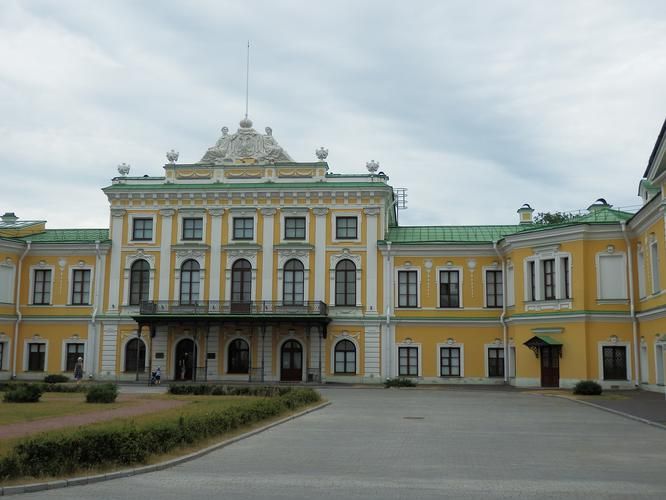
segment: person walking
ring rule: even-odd
[[[155,381],[156,385],[160,385],[161,377],[161,370],[159,366],[158,366],[155,371]]]
[[[77,385],[81,380],[83,376],[83,359],[82,357],[78,357],[77,361],[74,368],[74,380],[75,378]]]

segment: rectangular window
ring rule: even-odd
[[[535,271],[535,261],[528,261],[528,289],[529,293],[528,298],[529,301],[536,301],[536,285],[535,280],[536,276]]]
[[[489,377],[504,377],[504,348],[488,348],[488,373]]]
[[[3,370],[4,350],[4,343],[0,342],[0,370]]]
[[[486,306],[490,308],[497,308],[503,306],[503,288],[502,271],[496,270],[486,270]]]
[[[398,271],[398,307],[417,307],[418,303],[417,287],[418,285],[418,275],[417,271]]]
[[[458,377],[461,375],[460,364],[460,348],[456,347],[442,347],[440,350],[440,375],[443,377]]]
[[[233,219],[233,240],[252,240],[254,233],[254,219],[251,217],[237,217]]]
[[[89,305],[90,287],[90,270],[74,270],[72,274],[72,305]]]
[[[306,221],[305,217],[285,217],[285,231],[284,238],[290,240],[304,240],[306,236]]]
[[[569,257],[561,257],[562,275],[562,298],[566,299],[570,299],[570,287],[569,264]]]
[[[44,371],[45,365],[45,357],[46,345],[43,343],[28,343],[28,371]]]
[[[10,304],[13,303],[14,289],[15,284],[14,281],[14,268],[12,267],[0,264],[0,303]]]
[[[51,270],[34,270],[33,297],[32,303],[36,305],[45,305],[50,304],[51,282]]]
[[[182,240],[203,240],[203,218],[183,218],[183,226]]]
[[[78,358],[80,357],[84,357],[84,343],[67,343],[66,362],[66,371],[74,371],[75,366]]]
[[[622,346],[603,346],[603,370],[604,380],[627,380],[627,370],[626,347]]]
[[[452,308],[456,308],[460,306],[459,289],[459,271],[440,271],[440,307]]]
[[[543,270],[543,282],[544,300],[555,300],[555,260],[553,259],[542,260]]]
[[[612,254],[610,255],[598,255],[599,264],[597,272],[599,273],[598,280],[598,299],[628,299],[626,283],[626,272],[623,255],[618,255]]]
[[[652,277],[652,293],[655,294],[659,292],[660,290],[659,267],[658,250],[657,242],[655,242],[650,245],[651,277]]]
[[[135,241],[149,241],[153,239],[153,218],[133,218],[133,224],[132,239]]]
[[[399,376],[418,376],[418,347],[399,347]]]
[[[336,239],[357,239],[357,224],[358,220],[357,217],[336,217]]]

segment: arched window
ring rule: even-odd
[[[191,259],[184,262],[181,267],[180,280],[180,300],[181,304],[194,304],[199,300],[200,280],[200,267],[197,261]]]
[[[245,374],[249,373],[249,347],[247,342],[242,339],[235,339],[230,344],[228,350],[228,362],[227,369],[228,373],[232,373]]]
[[[143,302],[149,300],[149,279],[150,267],[147,261],[141,259],[134,262],[131,267],[130,274],[130,290],[129,305],[139,305]]]
[[[145,363],[146,351],[145,344],[137,338],[134,338],[127,342],[125,346],[125,372],[136,372],[138,364],[138,372],[145,372]]]
[[[356,374],[356,349],[354,344],[348,340],[342,340],[336,344],[334,353],[335,359],[335,374]]]
[[[351,261],[346,259],[341,261],[336,265],[335,272],[335,306],[356,306],[356,265]]]
[[[251,265],[246,259],[239,259],[232,265],[232,294],[231,298],[232,302],[241,303],[249,303],[251,300],[251,276],[252,270]]]
[[[304,301],[304,266],[298,259],[291,259],[284,265],[283,274],[283,303],[286,305],[302,305]]]

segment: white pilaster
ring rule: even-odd
[[[273,295],[273,249],[274,227],[274,217],[276,213],[276,208],[262,208],[261,212],[263,219],[262,252],[262,293],[261,300],[269,301],[274,300]]]
[[[208,296],[210,301],[220,301],[220,291],[222,274],[221,273],[221,255],[222,233],[222,216],[225,210],[221,208],[208,209],[211,219],[211,252],[209,286],[209,292]]]
[[[365,338],[364,355],[365,365],[364,369],[366,378],[375,378],[380,376],[380,358],[381,354],[380,349],[380,329],[378,324],[374,325],[365,326],[365,331],[364,340]]]
[[[108,305],[109,311],[116,312],[119,310],[120,300],[119,291],[120,293],[120,278],[121,280],[120,270],[122,247],[123,226],[124,218],[127,210],[123,209],[113,208],[111,211],[111,241],[112,239],[109,287],[109,298]]]
[[[103,377],[114,377],[116,374],[116,352],[118,329],[116,325],[105,326],[103,331],[102,350],[102,362],[100,375]]]
[[[168,326],[157,326],[155,337],[151,338],[152,352],[151,366],[153,371],[158,367],[160,367],[162,381],[173,378],[173,363],[169,361],[167,352],[168,336]],[[160,358],[156,357],[159,353],[162,357]]]
[[[222,357],[225,353],[220,351],[219,339],[220,339],[220,326],[210,326],[209,336],[207,342],[207,353],[215,353],[215,359],[207,359],[207,380],[219,380],[219,364],[223,362]]]
[[[315,216],[315,261],[314,272],[315,282],[314,301],[325,301],[326,280],[328,275],[326,267],[326,227],[328,208],[314,208],[313,212]]]
[[[172,223],[172,218],[175,213],[175,209],[162,209],[160,212],[162,222],[160,248],[160,274],[158,300],[169,300],[171,257]]]
[[[381,210],[377,207],[370,207],[363,210],[366,216],[366,270],[365,274],[366,278],[366,314],[377,314],[377,254],[377,232],[378,216]]]

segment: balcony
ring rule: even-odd
[[[296,317],[324,318],[328,316],[328,307],[326,303],[319,301],[312,301],[297,303],[287,303],[279,301],[261,301],[243,302],[221,301],[199,301],[192,303],[185,303],[178,301],[154,301],[150,302],[142,302],[140,308],[140,315],[153,317],[178,316],[230,317],[262,317],[271,318],[282,317],[287,318]]]

